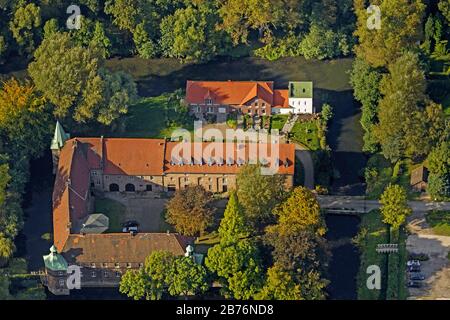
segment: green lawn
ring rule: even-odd
[[[297,122],[294,126],[291,132],[291,136],[294,141],[299,143],[305,146],[309,149],[313,151],[320,149],[320,145],[318,136],[317,131],[317,126],[315,121],[309,121],[305,122]]]
[[[271,129],[277,129],[281,131],[281,130],[288,119],[289,116],[287,115],[273,115],[271,118]]]
[[[126,207],[120,203],[116,201],[109,199],[102,199],[96,198],[95,203],[95,212],[100,213],[106,215],[109,219],[109,228],[107,232],[112,233],[122,232],[122,225],[124,214],[125,216]]]
[[[390,234],[389,227],[383,223],[379,210],[374,210],[361,216],[360,232],[358,236],[358,244],[361,254],[361,260],[360,267],[357,279],[358,287],[358,300],[375,300],[396,299],[403,300],[407,298],[405,267],[408,256],[406,248],[406,244],[407,234],[403,227],[397,232]],[[366,283],[368,275],[367,272],[367,267],[373,265],[380,266],[382,278],[380,290],[372,290],[368,289]],[[388,255],[376,252],[377,244],[398,243],[399,252]]]
[[[445,236],[450,236],[450,212],[448,211],[432,211],[426,215],[426,220],[427,222],[433,230],[435,234]]]
[[[360,232],[361,238],[358,245],[361,252],[361,262],[357,280],[358,286],[358,300],[384,300],[386,296],[385,291],[387,280],[386,276],[387,266],[387,255],[377,253],[376,250],[377,245],[381,243],[389,243],[389,234],[387,226],[381,221],[379,210],[374,210],[361,216]],[[366,285],[367,277],[367,266],[376,265],[380,267],[382,276],[381,290],[369,290]]]
[[[113,133],[113,136],[147,138],[169,138],[175,129],[183,127],[191,131],[193,130],[193,122],[180,123],[177,118],[177,114],[172,106],[168,106],[167,95],[163,95],[155,97],[142,98],[138,103],[129,107],[129,111],[125,119],[126,127],[125,132],[121,132]]]

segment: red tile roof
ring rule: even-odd
[[[256,82],[250,81],[187,81],[186,90],[186,101],[190,104],[204,104],[206,99],[212,98],[215,104],[232,105],[243,105],[254,98],[258,98],[263,100],[270,104],[273,104],[273,82],[270,81],[266,82],[260,81]]]
[[[278,159],[278,174],[294,175],[295,148],[295,144],[261,144],[237,143],[201,142],[196,143],[168,142],[167,144],[165,158],[165,173],[172,173],[237,174],[240,168],[238,161],[242,160],[241,165],[251,160],[262,160],[264,157],[268,161],[267,166]],[[209,158],[213,158],[214,163],[208,165]],[[288,167],[283,164],[287,160]],[[222,165],[217,164],[222,160]],[[231,156],[231,161],[227,162]],[[180,165],[182,160],[184,165]],[[278,150],[273,149],[275,146]],[[202,160],[202,165],[199,164]]]
[[[104,157],[105,161],[104,174],[146,175],[163,175],[163,169],[164,149],[165,139],[132,139],[112,138],[110,139],[104,139]]]
[[[202,165],[196,164],[192,165],[188,164],[189,159],[184,153],[178,154],[184,157],[183,165],[173,162],[172,153],[175,148],[186,146],[184,142],[166,142],[162,139],[75,138],[67,141],[61,151],[54,189],[53,198],[53,208],[54,242],[59,252],[70,250],[76,244],[84,242],[86,246],[86,255],[102,254],[100,253],[91,253],[90,249],[99,251],[104,242],[112,241],[127,250],[133,249],[135,245],[143,246],[145,252],[151,249],[150,236],[143,234],[136,238],[132,238],[132,243],[125,243],[128,235],[101,235],[79,236],[70,234],[72,224],[85,217],[88,213],[88,202],[90,179],[90,170],[103,168],[104,174],[147,175],[161,175],[171,173],[203,173],[235,174],[239,171],[238,158],[243,163],[258,156],[259,152],[267,150],[267,154],[262,153],[261,156],[267,157],[268,163],[272,161],[272,149],[275,145],[279,151],[279,174],[294,175],[295,148],[294,144],[272,144],[194,143],[190,144],[192,155],[196,162],[201,161],[195,152],[197,146],[203,151],[202,160]],[[227,150],[234,156],[233,163],[226,164],[229,157]],[[125,253],[121,252],[114,253],[111,259],[116,259]],[[208,166],[209,154],[214,157],[214,163]],[[224,163],[219,165],[219,157]],[[274,152],[273,161],[277,160]],[[223,155],[219,154],[223,147]],[[254,152],[254,156],[248,155]],[[142,243],[136,239],[142,239]],[[92,243],[97,241],[98,245]]]
[[[85,234],[87,235],[74,234],[70,235],[67,241],[64,256],[70,262],[77,262],[78,264],[95,263],[141,263],[145,261],[145,258],[153,252],[159,250],[171,252],[175,255],[183,255],[188,244],[192,243],[192,238],[186,237],[173,233],[139,233],[134,235],[123,233],[111,233],[109,234]]]
[[[274,90],[274,100],[273,107],[277,108],[289,108],[289,96],[288,98],[289,91],[287,90]]]
[[[70,233],[71,223],[85,217],[88,213],[87,200],[89,189],[89,166],[85,152],[87,150],[82,147],[77,139],[73,139],[66,142],[65,146],[61,151],[58,170],[56,176],[55,185],[53,195],[53,213],[54,235],[55,246],[61,251]]]

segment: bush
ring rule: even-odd
[[[343,38],[332,30],[323,28],[316,25],[312,25],[309,32],[303,39],[300,44],[300,50],[303,56],[307,59],[311,59],[315,58],[320,60],[337,57],[343,53],[340,49],[344,49],[347,54],[349,53],[349,48],[347,44]]]
[[[428,182],[427,191],[433,199],[438,200],[445,200],[449,198],[450,196],[450,176],[449,174],[441,175],[431,173],[429,176]]]

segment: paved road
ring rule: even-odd
[[[303,146],[295,143],[295,147],[296,151],[295,150],[297,160],[299,160],[302,164],[304,171],[304,186],[311,190],[314,189],[314,166],[312,158],[309,150]]]
[[[335,196],[318,196],[319,202],[322,208],[337,209],[346,209],[358,212],[367,212],[371,210],[379,208],[380,204],[378,200],[364,200],[364,197]],[[432,210],[450,210],[450,202],[436,202],[414,201],[409,201],[409,206],[412,208],[413,212],[424,212]]]

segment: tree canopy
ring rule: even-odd
[[[241,168],[237,177],[237,186],[238,184],[237,194],[239,201],[243,208],[248,222],[255,226],[263,226],[272,220],[272,212],[275,207],[285,196],[284,189],[284,177],[280,175],[262,175],[261,172],[260,167],[256,165],[246,165]]]
[[[381,213],[383,217],[383,222],[389,225],[395,230],[405,223],[406,219],[411,213],[412,211],[407,202],[407,194],[404,188],[399,185],[391,185],[391,184],[386,187],[380,199],[381,209]]]
[[[147,300],[159,300],[166,294],[176,297],[182,295],[184,296],[202,293],[209,288],[207,281],[207,273],[205,268],[195,262],[192,257],[174,256],[171,253],[163,251],[155,251],[147,257],[144,267],[138,270],[130,270],[125,273],[121,279],[120,286],[120,292],[136,300],[146,299]]]
[[[379,6],[381,13],[381,28],[378,30],[369,29],[367,25],[370,17],[373,13],[367,13],[367,2],[363,0],[355,0],[354,3],[357,20],[357,25],[355,33],[359,40],[359,44],[355,48],[357,55],[361,57],[373,67],[384,67],[388,65],[393,61],[397,60],[405,50],[412,49],[421,38],[421,25],[425,9],[425,5],[422,0],[380,0],[374,1],[370,4]]]
[[[83,47],[75,44],[68,33],[57,33],[45,39],[35,53],[35,59],[29,66],[28,70],[37,88],[54,106],[54,115],[59,118],[64,118],[72,114],[75,121],[82,123],[95,120],[104,125],[109,125],[121,115],[127,113],[128,105],[135,100],[137,90],[133,80],[123,72],[113,73],[101,68],[102,59],[99,51],[95,46]]]
[[[211,204],[212,200],[212,194],[208,192],[201,186],[190,186],[176,191],[173,197],[167,204],[167,211],[166,218],[167,222],[174,225],[175,229],[183,235],[192,236],[201,234],[212,224],[214,216],[214,210]]]

